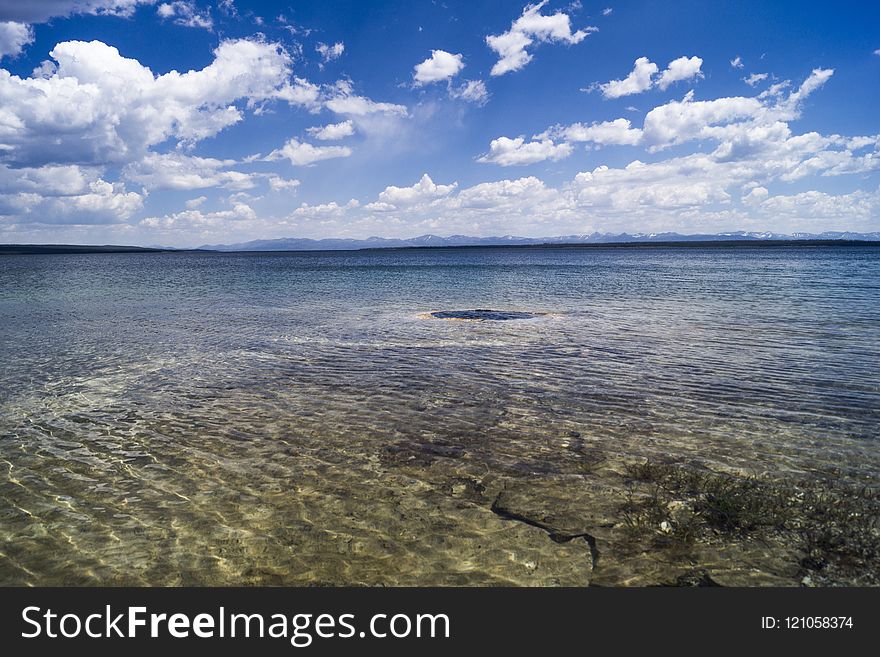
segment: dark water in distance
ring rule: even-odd
[[[846,483],[877,486],[880,469],[880,247],[461,249],[251,254],[182,253],[12,256],[0,258],[0,584],[584,584],[584,550],[492,512],[485,502],[495,490],[509,490],[574,511],[590,526],[613,527],[607,500],[619,493],[617,464],[640,458],[672,460],[718,471],[785,477],[832,477]],[[543,313],[533,319],[471,322],[431,318],[435,310],[494,309]],[[589,478],[575,471],[581,459],[598,454],[610,465]],[[743,573],[762,568],[746,563],[735,566]],[[635,572],[620,582],[644,583]]]

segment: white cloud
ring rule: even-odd
[[[422,86],[431,83],[450,79],[459,73],[464,67],[462,54],[453,54],[443,50],[432,50],[430,57],[414,67],[413,79],[416,86]]]
[[[561,191],[547,186],[538,178],[532,176],[517,179],[482,183],[460,190],[452,190],[437,198],[422,199],[418,202],[397,206],[380,200],[336,217],[334,227],[342,231],[353,230],[368,231],[373,234],[408,236],[424,232],[463,233],[472,235],[507,234],[512,230],[522,233],[543,235],[552,234],[554,229],[545,226],[550,222],[571,216],[570,203]]]
[[[748,192],[742,196],[742,202],[747,205],[752,206],[760,205],[769,195],[767,188],[758,185],[750,188]]]
[[[295,75],[291,82],[285,82],[277,91],[274,97],[287,102],[291,105],[304,107],[316,114],[321,109],[322,97],[321,87]]]
[[[450,209],[467,209],[479,211],[492,210],[501,213],[512,212],[527,213],[543,205],[544,210],[550,210],[557,204],[556,192],[546,186],[544,182],[533,176],[512,180],[504,180],[495,182],[481,183],[463,190],[450,203]]]
[[[783,92],[791,86],[791,82],[789,80],[785,80],[774,84],[758,95],[758,99],[766,99],[781,96]]]
[[[619,118],[612,121],[597,122],[587,125],[576,123],[566,127],[556,127],[537,137],[548,136],[568,142],[588,142],[600,145],[637,145],[642,139],[642,130],[632,127],[631,122],[624,118]]]
[[[158,0],[30,0],[26,1],[16,0],[0,0],[0,9],[5,18],[23,23],[42,23],[52,18],[79,14],[108,15],[124,17],[130,17],[139,5],[154,5]]]
[[[300,185],[300,181],[296,179],[285,179],[277,175],[269,175],[268,180],[269,186],[271,190],[276,192],[283,191],[296,190]]]
[[[140,160],[126,166],[122,173],[125,179],[139,184],[150,190],[164,189],[191,190],[218,187],[235,190],[242,190],[254,187],[254,175],[228,169],[235,164],[235,160],[223,160],[186,155],[176,152],[162,154],[149,153]]]
[[[195,209],[199,207],[204,204],[207,200],[207,196],[200,196],[195,198],[187,200],[185,203],[185,207],[190,210]]]
[[[753,73],[743,79],[748,85],[753,87],[765,80],[770,76],[766,73]]]
[[[467,80],[457,87],[450,88],[449,93],[452,98],[463,100],[481,106],[485,105],[489,101],[490,95],[485,84],[482,80]]]
[[[217,4],[219,9],[225,14],[234,17],[238,17],[238,11],[235,5],[235,0],[218,0]]]
[[[608,16],[612,14],[614,9],[609,7],[602,10],[602,15],[604,16]]]
[[[812,70],[811,74],[801,85],[798,90],[790,94],[788,98],[784,102],[780,103],[780,108],[785,118],[794,118],[799,115],[801,101],[820,88],[831,78],[834,73],[834,69],[817,69]]]
[[[352,83],[346,80],[340,80],[329,91],[328,96],[324,103],[326,108],[338,114],[358,117],[373,114],[384,114],[406,116],[408,112],[405,106],[384,102],[377,102],[365,97],[354,95]]]
[[[669,62],[667,67],[658,77],[654,77],[660,72],[658,66],[646,57],[641,57],[636,60],[632,71],[623,79],[612,80],[606,83],[598,84],[591,87],[600,89],[605,99],[612,99],[644,92],[656,86],[665,91],[672,83],[703,77],[701,69],[703,60],[696,56],[691,57],[683,56]]]
[[[480,161],[506,165],[530,163],[569,153],[571,144],[581,142],[603,145],[639,145],[656,152],[673,145],[697,140],[711,144],[715,150],[648,164],[636,160],[620,170],[602,166],[578,176],[571,187],[573,198],[569,211],[575,213],[587,210],[594,216],[607,216],[622,226],[628,220],[630,229],[640,220],[648,225],[669,230],[671,217],[682,217],[684,213],[705,213],[707,221],[730,215],[734,187],[775,181],[788,182],[812,176],[832,176],[880,170],[877,135],[844,138],[834,135],[827,137],[814,133],[793,136],[787,122],[799,117],[804,100],[830,78],[832,71],[817,69],[788,97],[776,95],[763,98],[730,97],[696,102],[691,91],[682,99],[656,107],[646,114],[641,130],[627,119],[552,127],[529,142],[501,138],[493,141],[488,155],[481,156]],[[754,208],[760,190],[743,199],[743,208]],[[699,215],[690,216],[691,226]],[[774,223],[772,218],[764,218],[769,225]]]
[[[200,11],[193,0],[176,0],[172,2],[167,2],[159,5],[157,9],[157,14],[164,19],[174,19],[175,24],[188,27],[212,30],[213,26],[213,22],[209,10]]]
[[[85,193],[89,188],[89,184],[99,178],[100,170],[94,167],[87,167],[76,165],[71,165],[11,168],[0,164],[0,194],[5,195],[21,193],[33,193],[38,192],[46,196],[54,196],[75,195]]]
[[[672,83],[697,78],[702,78],[703,74],[701,68],[703,60],[697,56],[690,57],[682,56],[670,62],[657,81],[657,86],[662,90],[666,90]]]
[[[96,168],[73,165],[18,168],[14,170],[0,164],[0,215],[14,218],[16,222],[23,224],[95,224],[116,223],[126,220],[143,207],[143,198],[139,193],[127,191],[123,183],[112,183],[101,178]]]
[[[626,78],[611,81],[597,85],[606,99],[615,99],[624,96],[643,92],[651,88],[653,84],[653,77],[659,70],[656,64],[652,62],[646,57],[640,57],[635,61],[633,69]]]
[[[352,199],[347,203],[341,206],[335,202],[313,205],[303,203],[291,213],[291,217],[302,218],[310,218],[325,219],[343,217],[347,211],[357,208],[360,204],[356,199]]]
[[[577,174],[572,185],[573,202],[576,207],[612,216],[625,214],[640,215],[658,211],[673,211],[696,207],[704,207],[717,203],[726,203],[730,198],[724,181],[719,180],[699,168],[700,161],[688,161],[684,159],[652,165],[636,160],[622,168],[597,167],[591,171]],[[692,167],[689,171],[687,163]]]
[[[24,47],[32,42],[34,37],[33,30],[30,26],[22,23],[8,21],[4,22],[0,22],[0,59],[6,56],[16,57],[21,53]]]
[[[224,226],[230,222],[254,222],[257,218],[257,214],[250,206],[243,202],[233,202],[231,209],[211,212],[204,212],[196,208],[158,217],[154,216],[145,218],[139,222],[139,226],[159,232],[187,231],[199,234],[210,234],[211,230]]]
[[[551,146],[563,147],[572,143],[585,142],[597,145],[639,145],[656,152],[673,145],[697,140],[708,143],[714,150],[647,164],[636,160],[623,168],[616,169],[603,166],[579,175],[572,187],[576,208],[586,208],[613,216],[629,212],[649,222],[651,210],[674,211],[708,211],[713,206],[731,206],[733,188],[749,184],[753,187],[772,181],[790,182],[812,176],[832,176],[880,171],[880,138],[876,135],[851,137],[823,136],[814,132],[794,136],[787,122],[799,117],[804,100],[830,78],[832,71],[816,68],[797,90],[784,97],[774,96],[763,98],[731,97],[695,102],[692,91],[682,99],[656,107],[646,114],[642,129],[633,127],[628,119],[553,127],[534,137],[532,142],[503,138],[493,141],[492,152],[480,159],[509,165],[550,159]],[[754,191],[743,202],[752,207],[762,191]]]
[[[788,130],[787,125],[781,122],[793,120],[800,116],[802,101],[828,81],[833,73],[832,69],[815,69],[797,90],[773,104],[769,104],[775,97],[762,94],[757,97],[727,97],[706,101],[693,101],[693,92],[689,92],[681,101],[674,101],[655,108],[646,115],[643,127],[643,143],[654,150],[696,139],[713,139],[721,141],[739,140],[748,139],[749,131],[756,131],[756,141],[769,138],[768,133],[779,134]]]
[[[90,192],[84,194],[66,197],[58,197],[49,201],[48,207],[45,211],[47,215],[52,216],[70,218],[76,223],[95,221],[118,221],[127,219],[143,207],[143,197],[135,192],[126,192],[124,186],[120,183],[111,183],[101,179],[90,184]]]
[[[338,123],[324,125],[326,126],[311,127],[307,129],[307,132],[319,140],[339,140],[354,134],[354,128],[352,120],[348,120]]]
[[[266,161],[272,161],[286,158],[295,166],[307,166],[319,161],[350,156],[352,152],[350,148],[342,146],[315,146],[292,138],[286,142],[282,148],[274,150],[266,157]]]
[[[744,66],[741,56],[737,55],[734,59],[730,60],[730,66],[733,68],[743,68]]]
[[[876,49],[873,53],[875,55],[880,56],[880,49]]]
[[[57,70],[48,78],[20,78],[0,68],[0,141],[9,147],[0,154],[0,160],[19,165],[74,162],[103,163],[134,161],[142,157],[149,147],[171,139],[190,144],[212,136],[243,119],[243,113],[237,102],[253,103],[274,98],[287,83],[290,72],[290,58],[278,45],[253,40],[223,41],[214,52],[214,61],[203,69],[180,73],[174,71],[157,76],[136,60],[122,57],[116,48],[97,41],[88,42],[72,41],[59,43],[49,54],[57,63]]]
[[[594,27],[587,27],[575,32],[571,31],[570,17],[561,11],[548,16],[540,13],[548,0],[543,0],[535,5],[526,5],[521,16],[513,21],[509,30],[499,35],[486,36],[486,42],[490,49],[497,53],[499,58],[491,70],[491,75],[496,76],[519,70],[531,61],[533,57],[526,49],[535,42],[558,42],[570,44],[580,43],[588,34],[598,29]]]
[[[339,58],[344,53],[345,47],[343,42],[337,42],[331,45],[319,42],[316,47],[316,51],[322,56],[322,65]]]
[[[643,138],[648,147],[657,149],[695,139],[709,137],[713,126],[724,125],[758,116],[764,109],[764,105],[758,99],[743,97],[728,97],[705,101],[693,101],[693,92],[689,92],[681,101],[673,101],[655,108],[646,114],[643,126]]]
[[[571,145],[566,143],[555,144],[551,139],[534,140],[526,143],[523,137],[511,139],[507,137],[500,137],[491,141],[489,153],[480,156],[476,161],[484,163],[494,163],[503,166],[526,165],[548,160],[556,161],[569,156],[573,150]]]
[[[826,230],[825,226],[831,225],[838,229],[846,230],[854,221],[861,222],[876,221],[880,213],[880,191],[871,192],[860,190],[846,194],[835,195],[815,190],[789,195],[777,195],[766,198],[759,206],[763,216],[783,217],[789,222],[799,226],[814,224],[819,220],[823,221],[821,230]]]
[[[379,194],[379,201],[390,206],[397,206],[408,205],[430,201],[447,196],[457,188],[457,182],[449,185],[436,185],[427,173],[422,176],[419,182],[409,187],[388,186],[384,191]]]

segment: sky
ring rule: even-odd
[[[599,233],[769,231],[778,232],[880,231],[880,3],[850,2],[552,1],[538,2],[409,1],[85,0],[0,0],[0,243],[58,243],[190,246],[284,237],[413,237],[424,234],[549,236]]]

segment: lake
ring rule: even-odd
[[[839,564],[811,566],[811,547],[797,543],[803,532],[785,518],[764,523],[746,492],[776,495],[793,519],[805,495],[839,495],[867,503],[866,536],[875,536],[880,449],[880,246],[816,246],[742,246],[420,249],[301,253],[172,253],[0,256],[0,585],[550,585],[686,583],[703,577],[727,585],[865,582]],[[535,316],[470,321],[431,316],[432,311],[508,310]],[[677,476],[684,471],[706,477],[707,491]],[[645,463],[668,469],[645,477]]]

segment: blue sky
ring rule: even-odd
[[[543,236],[597,232],[662,232],[880,230],[880,5],[860,2],[543,2],[249,2],[245,0],[53,0],[0,2],[0,242],[128,243],[185,246],[273,237],[412,237],[423,233]]]

